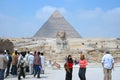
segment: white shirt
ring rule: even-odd
[[[42,70],[46,69],[45,68],[45,57],[44,56],[40,56],[41,58]]]
[[[33,64],[34,58],[34,56],[33,55],[29,55],[28,57],[28,61],[29,65]]]
[[[104,64],[104,68],[108,69],[112,69],[112,66],[114,62],[114,59],[112,55],[110,54],[106,54],[102,57],[102,61],[100,61]]]
[[[28,58],[30,54],[27,53],[25,56],[27,62],[28,62]]]

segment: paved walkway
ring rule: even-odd
[[[33,77],[33,75],[27,75],[25,79],[21,79],[24,80],[65,80],[65,71],[63,67],[62,68],[58,70],[59,69],[54,69],[50,67],[46,67],[45,74],[41,74],[41,78],[39,79]],[[96,66],[94,67],[88,66],[86,73],[86,76],[87,80],[103,80],[103,70],[101,66]],[[120,75],[119,77],[120,73],[120,67],[118,66],[116,66],[112,73],[112,80],[120,80]],[[76,66],[75,68],[74,66],[73,73],[73,79],[71,80],[80,80],[78,76],[78,69],[80,69]],[[4,80],[17,80],[17,77],[9,76],[7,76],[9,77]]]

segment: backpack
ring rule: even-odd
[[[12,62],[12,58],[11,55],[8,55],[9,60],[10,64]]]
[[[24,65],[24,61],[23,57],[21,57],[18,65],[21,67],[25,66]]]

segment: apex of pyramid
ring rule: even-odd
[[[60,12],[57,10],[53,12],[53,13],[49,18],[43,25],[36,33],[34,36],[34,37],[47,38],[56,38],[56,34],[61,31],[65,31],[66,33],[66,37],[69,38],[81,38],[81,37],[77,31],[71,26],[73,25],[70,25],[64,17],[65,16],[62,16]]]
[[[63,17],[59,11],[57,10],[55,10],[51,16],[53,18],[59,18]]]

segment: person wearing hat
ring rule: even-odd
[[[0,50],[0,80],[4,80],[4,77],[5,69],[7,65],[7,59],[5,55],[4,54],[4,50]]]
[[[101,60],[104,72],[104,80],[112,80],[112,74],[111,76],[112,70],[114,67],[114,59],[112,55],[111,55],[109,51],[106,51],[104,56],[102,58],[102,62]]]

